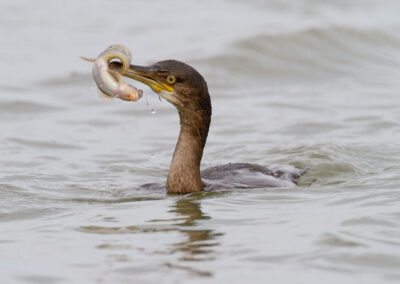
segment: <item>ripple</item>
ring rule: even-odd
[[[358,254],[343,253],[333,256],[326,256],[326,260],[327,260],[333,263],[342,263],[338,266],[343,266],[344,262],[353,266],[369,267],[375,269],[381,268],[382,269],[398,271],[398,267],[400,266],[400,257],[386,254],[382,253],[366,253]]]
[[[66,278],[62,277],[53,277],[45,275],[41,275],[29,274],[31,275],[18,276],[17,279],[19,279],[25,282],[31,283],[46,284],[50,284],[55,283],[62,282],[66,281]]]
[[[59,200],[74,202],[78,203],[95,204],[114,204],[129,203],[133,202],[152,201],[161,200],[165,198],[161,197],[154,197],[148,196],[150,197],[141,196],[143,197],[129,197],[113,199],[108,199],[88,198],[81,198],[63,199]]]
[[[141,233],[145,233],[168,232],[175,231],[178,229],[167,226],[161,227],[163,226],[156,225],[158,226],[137,226],[115,227],[93,226],[82,226],[76,229],[79,231],[87,233],[91,233],[104,235],[115,234],[124,234]]]
[[[358,247],[366,247],[366,245],[358,241],[350,240],[346,239],[335,234],[332,234],[324,233],[317,242],[317,244],[330,247],[343,247],[347,248]]]
[[[16,114],[37,113],[55,111],[63,109],[65,109],[61,107],[37,102],[33,102],[16,100],[14,101],[0,101],[0,108],[2,113],[5,114]]]
[[[45,217],[63,212],[63,210],[56,208],[25,208],[27,209],[13,210],[12,212],[8,213],[0,213],[0,222],[13,222],[17,221],[26,220],[40,219]]]
[[[27,139],[12,137],[8,137],[7,140],[26,146],[40,148],[66,149],[73,150],[84,149],[84,147],[70,144],[66,144],[57,142],[44,141]]]
[[[394,227],[397,225],[394,223],[386,220],[368,217],[362,217],[360,218],[356,218],[347,220],[342,222],[342,225],[347,226],[353,226],[357,225],[366,226],[372,226],[370,225],[381,226]]]

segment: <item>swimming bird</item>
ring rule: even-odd
[[[206,81],[200,73],[190,66],[182,62],[174,60],[164,60],[149,66],[132,65],[121,75],[141,82],[147,85],[160,96],[176,107],[180,120],[180,132],[173,156],[165,186],[169,193],[188,193],[206,190],[272,187],[280,187],[295,186],[297,178],[304,172],[293,167],[288,170],[272,170],[256,164],[242,163],[233,163],[217,166],[200,171],[200,165],[210,126],[212,111],[211,99]],[[110,68],[118,69],[121,65],[117,62],[110,63]]]

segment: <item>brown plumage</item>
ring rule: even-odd
[[[278,169],[273,171],[258,165],[242,163],[236,163],[218,166],[200,172],[200,165],[210,126],[212,110],[207,84],[201,74],[187,64],[174,60],[166,60],[147,67],[131,65],[127,72],[123,75],[142,82],[148,85],[156,92],[177,108],[180,119],[180,132],[165,185],[169,193],[187,193],[208,190],[243,188],[270,187],[294,186],[296,178],[302,174],[301,170],[292,168],[285,173]],[[145,186],[159,188],[161,185],[149,184]],[[119,64],[115,64],[116,69]]]

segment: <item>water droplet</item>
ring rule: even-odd
[[[96,87],[92,86],[91,85],[90,90],[95,90],[95,88]]]
[[[159,99],[162,103],[163,101],[163,100],[161,96],[159,94]]]
[[[155,114],[158,112],[156,110],[152,108],[151,110],[150,108],[150,112],[151,114]]]
[[[152,153],[150,156],[151,159],[154,159],[155,157],[156,156]]]

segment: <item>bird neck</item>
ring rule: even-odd
[[[180,132],[168,175],[166,186],[169,193],[186,193],[202,191],[204,186],[201,180],[200,171],[200,163],[202,158],[204,146],[205,146],[211,120],[211,105],[209,110],[205,111],[185,110],[179,110],[180,122]]]

